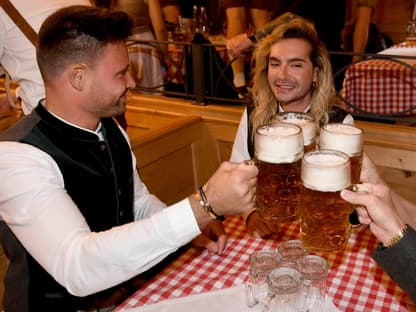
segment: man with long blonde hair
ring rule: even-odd
[[[232,150],[231,161],[240,161],[253,158],[254,129],[273,120],[278,113],[286,111],[307,112],[312,114],[319,125],[331,122],[338,122],[353,123],[352,116],[339,108],[335,107],[336,95],[329,56],[324,44],[319,39],[313,24],[304,18],[291,13],[286,13],[280,16],[279,22],[273,31],[259,42],[254,52],[253,85],[252,91],[253,99],[253,106],[246,109],[241,119]],[[249,230],[254,236],[264,237],[270,235],[272,230],[262,222],[254,208],[246,219]]]

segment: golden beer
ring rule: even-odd
[[[354,126],[340,123],[329,123],[331,124],[324,125],[321,130],[319,140],[319,148],[326,149],[331,149],[338,150],[345,153],[350,157],[351,167],[351,183],[355,184],[360,182],[360,174],[362,165],[363,149],[363,135],[362,130]],[[351,215],[350,222],[355,225],[359,224],[358,218],[354,210],[356,206],[351,204],[353,213]]]
[[[344,248],[349,238],[350,230],[349,216],[351,212],[350,204],[340,198],[340,191],[351,185],[351,177],[350,158],[344,153],[333,150],[318,150],[305,154],[302,160],[301,175],[301,202],[300,217],[301,239],[304,245],[308,248],[318,252],[328,252],[338,250]]]
[[[275,118],[276,121],[279,121],[293,123],[301,127],[303,135],[304,143],[304,151],[305,153],[316,149],[317,130],[317,126],[315,118],[311,114],[302,112],[284,112],[278,114]]]
[[[276,122],[269,125],[265,125],[258,128],[255,135],[255,157],[257,166],[259,170],[257,181],[257,185],[256,204],[259,214],[265,222],[269,224],[273,227],[279,223],[292,221],[298,218],[298,209],[300,201],[300,179],[301,159],[303,155],[303,140],[301,128],[293,124]]]

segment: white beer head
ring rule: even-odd
[[[351,157],[361,154],[363,149],[363,139],[362,130],[354,126],[340,123],[330,123],[323,126],[320,132],[319,141],[319,148],[324,149],[330,149],[342,151]]]
[[[291,163],[301,158],[303,154],[304,147],[303,146],[303,137],[301,128],[294,124],[279,122],[274,122],[274,123],[261,126],[256,130],[255,137],[255,152],[256,158],[262,161],[272,163]]]
[[[334,150],[324,150],[320,149],[320,150],[310,152],[305,154],[302,159],[301,176],[302,185],[310,189],[325,192],[334,192],[339,191],[350,186],[351,182],[351,173],[349,156],[344,153]]]
[[[285,112],[277,115],[276,118],[277,121],[292,123],[296,124],[302,128],[304,143],[305,146],[307,146],[314,142],[316,138],[317,130],[315,119],[311,114],[300,112]]]

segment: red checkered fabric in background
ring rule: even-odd
[[[392,60],[382,59],[370,59],[354,64],[346,71],[344,81],[342,94],[345,100],[354,106],[354,108],[346,107],[352,113],[361,113],[365,112],[379,114],[387,114],[416,115],[416,60],[402,59],[399,60],[408,63],[411,68],[405,65]],[[394,48],[407,49],[409,48],[416,49],[416,44],[412,45],[402,43],[394,46]]]
[[[275,240],[267,240],[257,239],[250,236],[239,217],[227,218],[224,223],[230,239],[225,253],[221,255],[213,255],[205,250],[201,251],[191,247],[146,285],[135,293],[115,310],[120,312],[126,309],[159,302],[163,300],[177,298],[243,284],[247,281],[249,270],[248,257],[253,251],[268,248],[276,248],[280,241],[298,238],[299,232],[299,223],[286,224],[282,227]],[[370,257],[371,253],[377,245],[377,241],[368,229],[353,232],[346,249],[326,256],[330,266],[327,294],[341,311],[407,311],[407,303],[411,301],[408,297]]]

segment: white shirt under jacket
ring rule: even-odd
[[[4,10],[0,6],[0,62],[10,75],[13,81],[18,84],[17,94],[22,100],[22,110],[27,115],[37,105],[39,101],[45,97],[45,93],[42,79],[37,64],[35,47],[12,20]],[[91,5],[90,0],[11,0],[11,2],[19,12],[31,26],[35,32],[38,32],[42,23],[50,14],[63,7],[74,5]]]
[[[126,280],[150,268],[181,246],[191,241],[200,231],[187,198],[165,209],[165,205],[148,191],[135,170],[134,179],[135,194],[134,201],[134,216],[137,221],[100,232],[91,232],[82,214],[66,192],[63,177],[55,161],[46,153],[30,145],[16,142],[0,142],[0,216],[8,225],[29,253],[61,284],[71,293],[78,296],[84,296],[102,290]],[[136,160],[132,152],[133,161],[132,166],[136,169]]]

